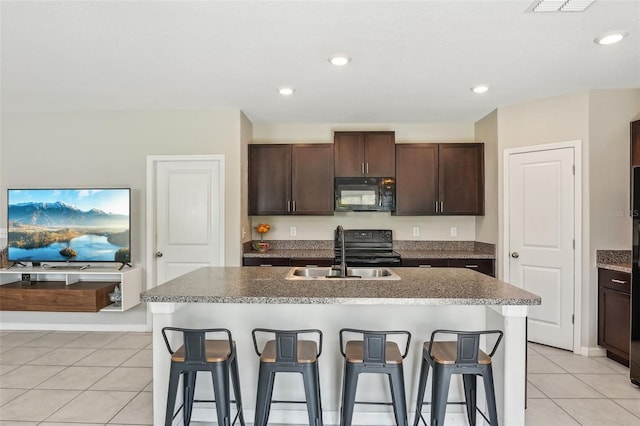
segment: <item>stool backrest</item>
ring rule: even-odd
[[[431,351],[436,335],[441,334],[449,334],[457,336],[457,351],[455,364],[459,365],[470,364],[477,364],[479,351],[480,337],[483,335],[498,335],[497,340],[489,354],[489,358],[493,356],[503,336],[503,332],[499,330],[471,331],[445,330],[441,329],[439,330],[435,330],[431,335],[428,352],[431,357]]]
[[[399,331],[378,331],[355,329],[345,328],[340,330],[339,334],[340,342],[340,349],[343,356],[346,357],[344,341],[344,337],[345,333],[352,333],[362,335],[363,345],[363,362],[366,364],[384,364],[386,360],[387,335],[402,335],[406,336],[406,344],[402,359],[407,356],[411,338],[411,334],[407,331],[397,330]]]
[[[234,352],[234,346],[232,342],[231,332],[227,329],[222,328],[200,329],[193,329],[173,327],[164,327],[162,330],[163,339],[170,354],[172,355],[176,352],[169,343],[168,333],[173,332],[181,333],[185,354],[184,364],[201,365],[207,363],[206,345],[207,333],[224,333],[228,341],[231,354]]]
[[[258,356],[262,356],[262,351],[258,349],[257,334],[270,334],[275,336],[276,359],[274,360],[279,364],[294,364],[298,363],[298,337],[302,334],[314,334],[318,344],[318,350],[315,357],[319,357],[322,351],[322,344],[323,338],[322,331],[317,329],[282,330],[257,328],[252,331],[252,337],[255,351]]]

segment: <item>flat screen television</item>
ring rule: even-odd
[[[103,188],[61,189],[8,189],[7,203],[8,207],[8,241],[8,260],[12,262],[81,262],[85,263],[106,262],[116,262],[126,264],[130,263],[130,209],[131,205],[129,188]]]

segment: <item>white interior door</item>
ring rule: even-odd
[[[508,282],[541,296],[542,305],[529,307],[528,337],[531,341],[569,350],[573,350],[574,278],[574,222],[575,218],[574,197],[574,148],[563,148],[510,154],[506,181],[508,186],[508,224],[509,258],[504,261],[509,263]]]
[[[155,234],[155,247],[150,248],[153,252],[155,286],[203,266],[224,266],[224,165],[222,156],[207,156],[200,159],[186,155],[184,159],[177,157],[165,160],[153,161],[155,171],[154,188],[154,203],[149,203],[154,210]]]

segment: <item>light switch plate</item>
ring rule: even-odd
[[[456,237],[457,235],[457,228],[455,227],[451,227],[450,230],[450,236],[452,237]]]
[[[7,228],[0,228],[0,238],[5,239],[9,236],[8,235]]]
[[[297,227],[292,226],[291,228],[290,226],[290,236],[296,236],[297,234]]]
[[[420,234],[420,228],[418,227],[413,227],[413,235],[414,237],[418,237]]]

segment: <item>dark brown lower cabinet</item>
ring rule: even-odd
[[[449,259],[441,258],[430,259],[426,258],[402,258],[402,266],[407,267],[447,267],[466,268],[474,270],[490,276],[495,276],[494,267],[494,259],[467,259],[453,258]]]
[[[274,257],[243,257],[243,266],[289,266],[290,258]]]
[[[630,281],[631,277],[629,273],[598,268],[598,344],[606,349],[608,357],[628,367],[629,361],[630,329]]]

